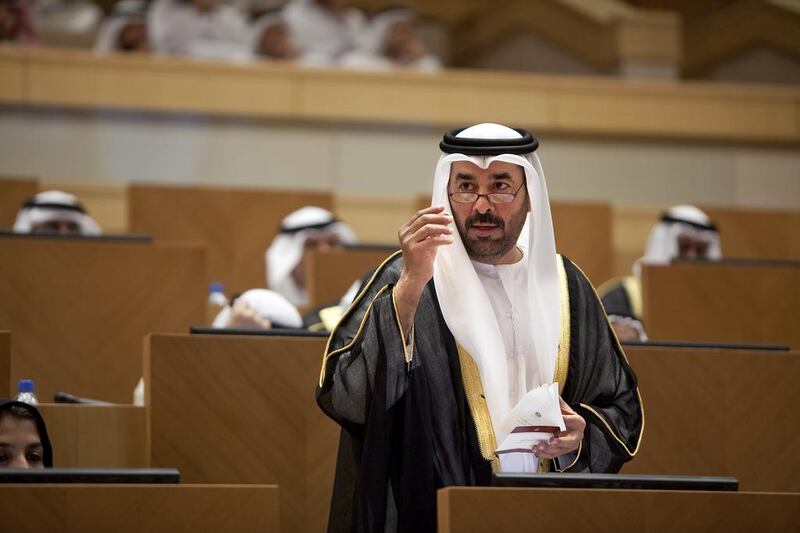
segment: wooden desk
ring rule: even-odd
[[[205,252],[202,246],[7,237],[0,240],[0,329],[13,331],[11,346],[11,383],[21,378],[34,378],[39,401],[48,401],[58,390],[113,402],[130,403],[134,387],[142,374],[142,337],[152,331],[186,331],[190,325],[202,323],[205,309]]]
[[[278,231],[283,218],[300,207],[314,205],[328,209],[332,209],[332,196],[328,193],[309,191],[279,191],[259,189],[167,186],[147,185],[131,185],[128,192],[130,232],[153,235],[156,239],[203,242],[208,244],[208,281],[222,281],[228,294],[266,286],[265,252]]]
[[[800,329],[798,325],[796,306],[800,298],[800,266],[731,266],[723,264],[676,264],[671,266],[643,266],[642,273],[643,318],[649,337],[654,340],[710,341],[725,342],[785,344],[800,349]]]
[[[796,210],[727,208],[703,206],[703,209],[719,228],[722,252],[724,257],[774,259],[800,259],[800,211]]]
[[[557,250],[569,258],[584,271],[594,286],[598,286],[612,276],[613,262],[612,235],[612,209],[608,203],[551,201],[551,212],[553,221]]]
[[[795,382],[800,373],[800,352],[740,351],[736,350],[639,347],[627,346],[625,352],[637,376],[645,410],[645,427],[642,444],[636,457],[623,467],[623,473],[732,476],[740,480],[740,491],[763,491],[800,492],[800,455],[796,452],[800,447],[799,416],[791,407],[800,403],[800,390]]]
[[[49,436],[54,448],[54,465],[58,467],[77,467],[96,468],[105,467],[132,468],[149,466],[146,444],[145,408],[128,405],[113,405],[109,406],[54,404],[41,404],[37,407],[45,420]]]
[[[156,533],[192,533],[228,531],[262,533],[279,532],[278,513],[279,490],[276,486],[254,485],[241,486],[231,485],[204,486],[200,485],[51,485],[0,485],[0,522],[4,531],[29,532],[57,531],[61,533],[79,533],[109,531],[117,533],[140,533],[145,531]]]
[[[353,283],[363,278],[366,274],[380,265],[397,250],[385,249],[337,249],[323,253],[313,252],[309,254],[306,265],[307,271],[307,289],[309,297],[309,309],[325,304],[339,301]]]
[[[0,176],[0,229],[10,230],[13,227],[18,211],[24,202],[37,194],[38,190],[38,180],[34,178]]]
[[[145,372],[151,467],[176,467],[181,471],[182,481],[190,483],[274,483],[280,486],[282,528],[284,532],[324,532],[328,516],[338,442],[338,426],[324,415],[313,400],[326,339],[317,338],[198,335],[150,335],[146,343]]]
[[[10,332],[6,331],[0,331],[0,397],[11,398],[12,392],[16,394],[16,383],[12,386],[10,378],[10,361],[11,357],[10,353],[11,347]]]
[[[515,533],[525,531],[572,531],[583,532],[606,531],[643,533],[729,531],[793,531],[797,529],[800,493],[776,494],[772,493],[618,490],[483,488],[453,488],[439,489],[437,496],[439,533],[480,533],[490,531],[494,533]]]

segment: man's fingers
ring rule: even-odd
[[[405,240],[412,245],[418,243],[422,242],[431,237],[436,236],[444,235],[448,236],[452,235],[452,229],[445,225],[427,224],[412,234],[407,236]]]
[[[422,209],[416,212],[412,220],[420,217],[427,214],[436,213],[442,213],[445,209],[445,205],[434,205]]]
[[[435,235],[428,238],[422,241],[413,244],[414,250],[417,251],[421,251],[426,250],[432,248],[436,248],[443,245],[448,245],[453,243],[453,239],[452,236],[446,235]]]
[[[451,216],[447,214],[425,214],[411,221],[399,231],[401,237],[414,233],[426,225],[440,225],[447,226],[453,221]]]

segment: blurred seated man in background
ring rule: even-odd
[[[39,40],[34,24],[31,0],[0,0],[0,42],[10,42],[23,45],[37,44]]]
[[[290,0],[283,12],[292,37],[304,59],[304,63],[315,65],[335,65],[342,55],[355,49],[365,29],[365,18],[362,12],[348,6],[348,0]]]
[[[147,20],[152,47],[156,53],[184,55],[203,58],[244,60],[252,57],[249,49],[250,29],[245,16],[234,7],[217,0],[156,0],[150,5]]]
[[[9,468],[41,468],[53,466],[53,455],[52,448],[43,418],[36,408],[26,403],[7,399],[0,399],[0,467]]]
[[[437,71],[441,69],[441,64],[437,58],[428,53],[424,44],[415,31],[416,15],[411,8],[392,8],[377,14],[373,17],[358,49],[343,56],[340,63],[346,68],[380,70],[387,70],[395,68],[403,68],[421,71]]]
[[[598,291],[610,320],[620,341],[648,340],[642,322],[641,278],[641,265],[666,265],[675,259],[692,260],[718,260],[722,257],[718,230],[707,215],[695,206],[687,205],[679,205],[671,208],[662,216],[658,224],[651,230],[644,256],[633,264],[633,275],[611,280],[600,287]]]
[[[234,298],[229,305],[222,309],[213,322],[212,328],[261,329],[267,330],[274,328],[290,329],[303,328],[302,318],[296,307],[280,294],[274,291],[265,289],[251,289]]]
[[[31,199],[26,202],[18,212],[13,229],[17,233],[51,233],[67,235],[76,235],[93,236],[100,235],[102,231],[98,224],[88,214],[77,198],[73,195],[61,191],[53,190],[39,193]]]
[[[289,29],[281,13],[275,11],[264,14],[253,23],[252,34],[252,49],[254,56],[265,59],[277,61],[291,61],[299,58],[299,53],[291,37]]]
[[[281,224],[280,232],[274,239],[266,253],[267,283],[269,288],[281,294],[296,306],[300,307],[309,305],[309,299],[306,289],[306,254],[313,250],[324,252],[340,245],[356,243],[355,234],[346,224],[338,220],[331,212],[319,207],[307,206],[295,211],[284,218]]]
[[[115,5],[110,16],[105,19],[100,27],[94,48],[95,52],[102,53],[144,51],[150,51],[149,41],[146,24],[146,11],[144,3],[138,0],[122,0]]]

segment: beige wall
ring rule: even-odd
[[[205,183],[333,190],[336,195],[398,198],[429,193],[442,128],[334,125],[315,123],[284,123],[260,120],[195,118],[172,115],[141,115],[15,110],[0,110],[0,175],[35,175],[49,182],[97,182],[101,184],[148,181],[157,182]],[[800,154],[796,147],[618,139],[601,140],[551,134],[542,136],[540,153],[552,196],[559,199],[598,200],[624,205],[666,205],[684,202],[745,206],[800,207]]]

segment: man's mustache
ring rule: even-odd
[[[475,224],[492,224],[497,226],[501,229],[504,229],[505,223],[503,219],[494,215],[491,213],[477,213],[469,216],[466,220],[465,225],[467,229],[471,228]]]

